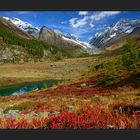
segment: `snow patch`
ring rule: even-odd
[[[116,33],[115,33],[111,35],[110,34],[110,38],[112,38],[116,36]]]
[[[85,49],[90,48],[91,48],[91,45],[86,42],[81,41],[79,40],[75,40],[68,38],[67,38],[63,36],[62,35],[62,39],[69,41],[71,41],[75,43],[84,47]]]
[[[128,34],[132,32],[133,30],[134,29],[130,29],[125,32],[128,33]]]
[[[36,33],[41,29],[38,28],[33,26],[29,23],[21,20],[17,18],[13,18],[3,17],[5,19],[9,21],[15,25],[17,27],[26,32],[31,31],[35,32]]]

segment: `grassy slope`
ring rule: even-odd
[[[71,84],[62,85],[56,88],[50,88],[50,89],[23,95],[19,96],[9,97],[1,97],[0,100],[1,111],[3,115],[7,115],[9,110],[19,110],[19,113],[12,118],[4,120],[1,115],[1,127],[4,128],[123,128],[140,128],[140,119],[139,115],[140,107],[140,98],[139,94],[140,90],[140,85],[136,83],[139,81],[139,60],[134,62],[137,64],[136,69],[132,69],[131,73],[124,67],[120,61],[120,58],[125,54],[129,54],[128,50],[123,47],[118,49],[118,51],[111,52],[100,56],[100,55],[92,57],[71,59],[68,59],[61,61],[48,64],[40,63],[31,65],[27,64],[17,66],[9,65],[1,67],[0,69],[4,68],[5,70],[12,66],[13,72],[17,70],[18,73],[22,68],[21,75],[22,75],[24,71],[25,76],[29,77],[29,75],[33,77],[37,76],[42,77],[48,76],[53,79],[57,78],[60,79],[70,79]],[[134,50],[139,50],[139,43],[138,41],[136,46],[135,44]],[[19,75],[20,79],[22,77]],[[7,75],[8,78],[10,75]]]
[[[94,57],[87,57],[85,58],[63,59],[63,60],[55,62],[48,61],[39,63],[27,64],[29,63],[23,64],[19,64],[13,65],[15,64],[9,64],[1,65],[0,68],[0,86],[16,84],[22,82],[30,81],[47,79],[51,79],[66,80],[75,81],[86,76],[85,73],[88,73],[88,70],[91,66],[92,68],[92,62],[98,61],[98,59]]]

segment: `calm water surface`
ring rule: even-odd
[[[6,96],[15,95],[19,95],[27,93],[32,91],[36,91],[42,89],[48,88],[58,84],[62,82],[64,80],[46,80],[48,81],[43,81],[37,82],[27,83],[19,84],[14,86],[2,87],[0,89],[0,96]]]

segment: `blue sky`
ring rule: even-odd
[[[13,17],[15,17],[27,22],[28,22],[34,26],[40,28],[43,26],[45,26],[52,29],[58,30],[65,33],[70,33],[81,38],[82,40],[87,41],[90,37],[94,35],[98,32],[102,32],[103,31],[109,26],[116,23],[118,20],[123,19],[140,19],[140,10],[139,12],[133,11],[134,12],[122,11],[39,11],[41,12],[33,11],[1,11],[0,14],[0,16]]]

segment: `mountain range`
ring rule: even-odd
[[[91,37],[89,41],[88,40],[89,44],[93,45],[98,48],[101,48],[109,46],[108,44],[115,42],[117,40],[122,39],[120,38],[125,37],[131,34],[134,30],[135,29],[137,28],[137,30],[140,26],[140,19],[136,20],[120,19],[122,20],[120,20],[114,25],[107,27],[107,28],[104,32],[96,33],[95,36]]]
[[[59,31],[50,29],[45,26],[44,26],[40,29],[31,25],[30,23],[23,21],[17,18],[14,18],[2,17],[8,21],[12,22],[14,25],[24,31],[38,39],[45,41],[46,41],[51,44],[53,45],[64,46],[76,46],[89,52],[91,52],[92,51],[94,54],[94,51],[91,50],[96,50],[98,50],[88,43],[81,40],[80,39],[80,38],[74,36],[68,33],[63,33]],[[46,37],[43,37],[44,36]]]
[[[124,44],[126,40],[129,36],[135,38],[140,38],[140,19],[134,20],[123,19],[119,20],[116,24],[107,27],[105,31],[98,33],[91,37],[88,42],[83,42],[80,38],[75,36],[68,33],[63,33],[57,30],[54,30],[44,26],[39,29],[39,28],[35,27],[29,23],[21,20],[17,18],[13,18],[4,17],[0,18],[0,47],[1,45],[0,54],[0,62],[2,63],[9,62],[13,62],[18,61],[16,62],[34,61],[34,59],[40,59],[43,61],[47,59],[48,58],[54,58],[54,57],[58,59],[61,57],[76,57],[89,54],[98,54],[103,52],[107,50],[114,50],[120,47]]]
[[[69,34],[71,33],[63,33],[59,31],[51,29],[48,28],[44,26],[40,29],[36,27],[35,27],[29,23],[21,20],[17,18],[14,18],[2,17],[11,22],[19,28],[24,31],[33,36],[37,37],[37,33],[38,35],[42,29],[46,28],[50,32],[56,33],[62,40],[66,40],[77,44],[81,46],[87,50],[91,51],[93,48],[93,50],[97,48],[101,48],[106,43],[113,39],[118,38],[122,38],[120,37],[125,36],[131,33],[135,28],[140,27],[140,19],[135,20],[123,19],[120,20],[115,24],[108,27],[107,28],[106,30],[102,32],[97,32],[92,38],[91,36],[88,42],[86,42],[82,41],[79,37],[74,37],[76,36]],[[94,53],[93,51],[92,53]]]

